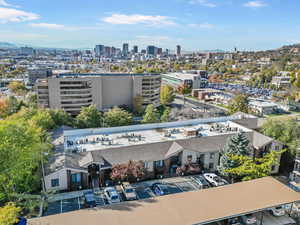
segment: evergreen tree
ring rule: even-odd
[[[229,176],[226,170],[234,168],[239,166],[239,162],[237,160],[233,160],[231,156],[233,155],[238,156],[249,156],[250,154],[249,141],[243,132],[240,132],[235,135],[231,136],[227,141],[225,146],[222,152],[221,153],[220,164],[218,169],[221,174],[225,176]]]
[[[154,104],[151,104],[146,107],[145,113],[143,117],[142,123],[154,123],[158,122],[157,114],[153,105]]]

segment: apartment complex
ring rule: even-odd
[[[36,86],[38,97],[38,102],[40,106],[55,109],[62,109],[71,114],[75,115],[79,113],[82,107],[86,107],[92,104],[95,104],[98,110],[105,110],[111,107],[125,105],[129,107],[133,107],[133,102],[137,96],[141,96],[143,100],[143,106],[150,104],[157,106],[160,104],[160,96],[161,76],[157,74],[130,74],[116,73],[94,74],[73,74],[61,74],[55,77],[50,77],[46,79],[38,80]]]
[[[237,116],[193,120],[164,123],[107,128],[91,129],[81,129],[65,130],[61,132],[61,137],[57,138],[58,142],[62,150],[50,160],[50,164],[46,168],[45,185],[47,190],[75,190],[94,187],[94,184],[104,184],[104,181],[109,180],[113,166],[127,163],[131,160],[136,161],[142,161],[147,169],[147,175],[146,179],[162,176],[166,177],[176,175],[178,169],[188,166],[192,168],[192,171],[216,171],[219,164],[220,153],[229,137],[242,131],[250,141],[250,146],[256,156],[260,157],[267,152],[271,150],[281,150],[282,144],[274,140],[248,128],[254,126],[257,121],[256,117],[247,118],[243,116],[235,115]],[[273,172],[278,172],[279,166],[274,164]]]

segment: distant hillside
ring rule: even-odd
[[[6,42],[0,42],[0,48],[16,48],[18,47],[14,44]]]

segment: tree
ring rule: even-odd
[[[126,164],[121,164],[113,166],[111,175],[111,179],[117,181],[129,181],[131,182],[136,181],[137,178],[142,178],[146,173],[147,172],[142,161],[140,161],[136,162],[131,160]]]
[[[249,100],[247,95],[243,94],[238,94],[231,100],[228,106],[230,115],[231,114],[233,114],[237,112],[241,112],[248,113],[249,111]]]
[[[5,205],[6,206],[0,207],[0,225],[12,225],[16,224],[19,220],[18,219],[19,214],[21,210],[18,206],[17,208],[16,205],[14,203],[10,202]]]
[[[162,115],[160,120],[162,121],[160,122],[169,122],[170,118],[170,116],[171,110],[168,106],[164,111]]]
[[[239,166],[229,169],[228,168],[225,172],[231,175],[232,176],[237,176],[243,178],[240,180],[245,181],[260,178],[265,177],[270,175],[272,171],[272,166],[278,164],[278,157],[285,151],[276,152],[278,151],[271,151],[271,152],[267,154],[260,158],[257,158],[253,159],[253,157],[240,155],[229,155],[230,160],[238,162]]]
[[[74,120],[68,113],[63,110],[56,109],[58,110],[50,110],[49,113],[50,113],[52,118],[54,122],[57,127],[65,125],[68,126],[74,126],[75,121]]]
[[[238,133],[228,138],[225,146],[221,153],[220,164],[218,168],[219,172],[224,176],[228,176],[227,172],[225,172],[229,169],[235,168],[239,166],[239,162],[235,160],[232,160],[230,156],[232,155],[237,156],[249,156],[251,152],[251,151],[249,147],[249,141],[245,134],[241,132]]]
[[[191,93],[191,89],[186,85],[185,84],[178,87],[178,93],[182,95],[183,97],[184,103],[185,105],[185,96]]]
[[[13,93],[20,95],[26,95],[24,94],[28,91],[27,90],[24,83],[22,82],[17,81],[13,81],[8,85],[8,89],[9,88],[11,89]]]
[[[54,128],[55,128],[55,124],[54,120],[53,120],[51,115],[48,110],[38,110],[36,114],[31,118],[31,122],[32,121],[39,127],[40,127],[45,130],[49,131]]]
[[[0,98],[0,117],[3,118],[4,118],[13,114],[19,111],[21,106],[21,105],[17,99],[13,96],[9,96],[11,97],[4,97]]]
[[[163,85],[161,88],[160,97],[160,101],[162,105],[166,105],[172,103],[175,97],[174,88],[172,86],[168,85]]]
[[[5,120],[0,121],[0,175],[0,201],[10,200],[15,193],[28,193],[39,190],[41,177],[40,168],[41,159],[42,160],[46,158],[41,156],[45,152],[49,152],[50,148],[51,148],[50,141],[44,139],[44,130],[36,124],[22,119],[12,119],[10,118]]]
[[[104,114],[104,118],[105,124],[107,127],[113,127],[130,125],[134,122],[133,121],[131,113],[128,112],[117,107],[115,107]]]
[[[103,125],[103,117],[102,113],[98,111],[95,105],[93,105],[86,107],[82,108],[81,112],[80,113],[76,118],[76,126],[79,128],[93,128],[102,127]]]
[[[145,112],[145,113],[143,117],[142,123],[154,123],[158,122],[157,114],[155,109],[153,105],[154,104],[150,104],[146,107]]]
[[[133,109],[135,113],[140,114],[142,113],[143,109],[142,105],[143,103],[143,97],[140,95],[138,95],[134,97],[133,102]]]

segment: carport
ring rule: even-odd
[[[63,214],[45,217],[31,220],[29,224],[34,225],[38,224],[59,225],[65,225],[66,221],[73,225],[80,225],[84,224],[95,225],[151,225],[155,224],[166,225],[195,225],[206,224],[217,221],[250,213],[259,212],[275,206],[293,203],[300,200],[300,194],[271,177],[267,177],[260,179],[244,182],[208,189],[181,193],[131,202],[124,202],[119,204],[111,205],[95,209],[91,209],[81,210]]]

